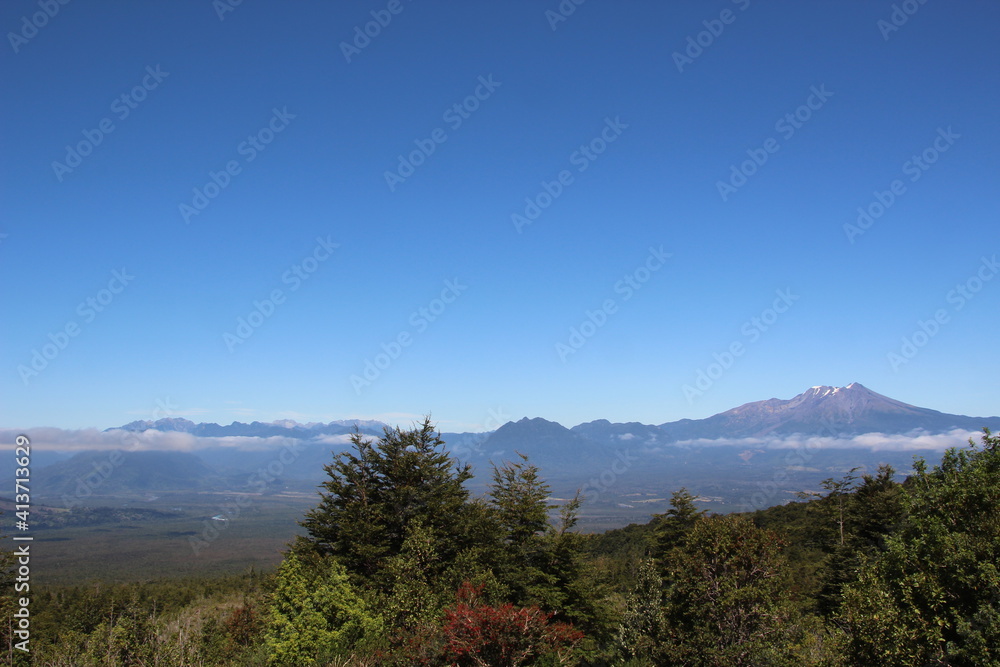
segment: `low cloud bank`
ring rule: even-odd
[[[72,452],[123,449],[133,451],[176,451],[191,452],[208,448],[223,447],[246,451],[268,451],[297,443],[309,445],[341,445],[349,443],[350,435],[321,435],[308,440],[280,436],[262,437],[245,436],[199,437],[185,432],[149,430],[143,431],[126,431],[119,429],[104,431],[93,428],[72,430],[44,427],[24,430],[0,429],[0,446],[13,448],[16,437],[23,434],[28,436],[34,448],[47,451]]]
[[[971,438],[978,444],[983,431],[969,431],[962,429],[955,429],[946,433],[932,434],[922,431],[916,431],[905,434],[870,433],[852,436],[817,436],[793,435],[770,438],[751,437],[747,438],[696,439],[672,443],[672,446],[691,447],[720,446],[724,445],[751,448],[776,449],[843,449],[860,448],[876,451],[943,451],[948,448],[966,446]]]
[[[191,452],[209,448],[222,447],[245,451],[266,451],[297,443],[309,446],[343,446],[349,443],[350,435],[318,435],[308,440],[279,436],[264,437],[246,436],[201,437],[182,432],[149,430],[132,432],[119,429],[103,431],[94,428],[73,430],[46,427],[23,430],[0,429],[0,447],[12,449],[17,435],[27,434],[36,450],[70,452],[123,449],[134,451],[180,451]],[[666,447],[695,447],[732,446],[761,449],[843,449],[860,448],[875,451],[942,451],[950,447],[965,446],[971,437],[978,444],[982,432],[957,429],[936,435],[920,431],[903,434],[870,433],[853,436],[816,436],[794,435],[771,438],[761,437],[741,438],[695,439],[673,443]],[[649,443],[643,449],[653,452],[664,450],[666,446]],[[634,436],[620,439],[632,440]]]

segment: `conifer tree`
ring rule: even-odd
[[[385,572],[387,560],[400,553],[412,522],[419,521],[428,532],[430,541],[442,564],[452,563],[460,552],[470,547],[477,530],[470,524],[473,514],[464,482],[472,476],[469,464],[462,466],[443,449],[444,443],[435,432],[429,420],[425,419],[422,424],[408,431],[387,429],[378,441],[355,431],[351,438],[353,449],[335,455],[333,463],[324,466],[329,478],[324,482],[319,505],[308,513],[301,523],[308,531],[308,537],[300,538],[295,549],[334,556],[344,565],[356,583],[373,586],[387,593],[392,584]]]
[[[31,662],[30,655],[15,648],[16,644],[22,640],[14,634],[18,622],[14,617],[16,602],[21,595],[15,591],[15,572],[17,564],[14,552],[6,547],[7,536],[0,532],[0,649],[10,665],[27,665]]]
[[[848,654],[851,664],[922,665],[1000,665],[1000,557],[1000,438],[985,430],[980,448],[970,439],[970,449],[952,448],[945,453],[939,466],[930,471],[921,459],[915,463],[916,473],[903,488],[903,504],[907,513],[899,529],[887,538],[885,549],[863,560],[858,581],[845,587],[843,609],[840,619],[849,634]]]
[[[527,456],[517,453],[521,460],[517,462],[506,461],[500,466],[493,465],[493,480],[489,488],[488,505],[498,529],[499,546],[494,563],[497,575],[510,590],[510,599],[514,604],[523,605],[540,602],[537,588],[549,580],[545,571],[547,561],[545,533],[549,528],[548,510],[555,506],[547,504],[550,489],[540,476],[537,466],[529,463]]]
[[[780,552],[784,543],[775,533],[757,528],[747,517],[727,515],[699,519],[687,535],[683,545],[671,551],[666,560],[665,618],[667,627],[663,647],[668,659],[666,663],[700,666],[761,666],[792,664],[790,640],[784,625],[791,614],[783,573],[784,561]]]
[[[654,558],[662,559],[674,548],[683,546],[687,535],[698,520],[706,511],[697,509],[694,503],[696,497],[683,487],[672,493],[670,504],[672,508],[663,514],[655,515],[652,551]]]
[[[503,547],[494,562],[499,581],[509,589],[508,600],[518,606],[537,606],[561,620],[573,623],[591,634],[603,632],[606,621],[596,602],[596,591],[590,586],[583,562],[581,536],[574,531],[583,499],[579,493],[559,508],[559,523],[553,524],[549,518],[549,511],[559,506],[548,503],[549,486],[540,476],[538,467],[530,463],[527,456],[519,453],[520,462],[506,462],[493,470],[493,480],[489,493],[489,504],[499,528]]]
[[[822,585],[817,597],[818,610],[826,617],[834,616],[840,610],[843,586],[856,580],[862,559],[884,549],[885,540],[902,518],[904,510],[901,501],[902,486],[893,480],[896,471],[890,466],[883,463],[874,475],[867,473],[862,475],[860,484],[851,492],[835,499],[836,504],[830,503],[831,508],[843,507],[844,545],[835,542],[821,569]]]
[[[430,531],[418,520],[410,525],[407,536],[400,553],[387,561],[387,571],[392,581],[391,591],[379,607],[389,624],[394,627],[409,627],[430,623],[448,600],[443,598],[438,582],[431,579],[431,574],[438,570],[439,557],[435,551]]]
[[[617,632],[616,641],[619,651],[626,659],[658,657],[661,651],[660,645],[665,629],[665,621],[663,607],[663,582],[652,559],[645,559],[640,562],[636,585],[630,592],[625,601],[625,610]]]
[[[345,654],[357,645],[376,640],[382,632],[382,619],[370,610],[350,584],[345,569],[333,557],[299,556],[293,552],[287,554],[276,576],[266,640],[271,663],[275,665],[294,667],[323,664],[332,657]]]
[[[546,530],[548,526],[548,509],[555,507],[546,503],[549,493],[549,486],[540,478],[538,466],[530,464],[526,455],[517,452],[520,462],[505,462],[501,467],[493,466],[493,480],[489,490],[491,503],[495,510],[507,544],[517,549],[523,548],[535,537]]]

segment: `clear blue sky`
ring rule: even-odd
[[[0,261],[3,312],[0,426],[106,427],[156,415],[158,400],[196,421],[433,416],[444,431],[495,428],[489,417],[541,416],[569,425],[600,418],[651,423],[707,416],[750,400],[791,396],[812,385],[860,383],[891,397],[935,409],[977,415],[1000,414],[999,281],[983,259],[1000,252],[998,221],[1000,8],[993,2],[927,2],[892,31],[892,2],[585,2],[561,22],[551,2],[245,2],[222,15],[212,2],[69,3],[48,19],[35,1],[17,0],[0,6],[4,89]],[[896,179],[898,195],[862,234],[845,231]],[[276,290],[281,300],[244,341],[236,325]],[[559,194],[527,225],[513,221],[545,188]],[[767,160],[730,191],[719,188],[751,154]],[[937,314],[941,320],[913,351],[906,359],[902,341]],[[374,17],[388,23],[346,56],[344,48]],[[608,302],[611,312],[581,340],[570,335]],[[411,173],[398,163],[419,145],[435,147]],[[742,353],[722,372],[709,366],[735,343]],[[401,334],[408,343],[394,360],[375,357]],[[194,194],[212,180],[229,181],[206,202]],[[778,289],[798,297],[770,314]],[[367,360],[386,366],[362,387]],[[700,369],[717,377],[692,394]],[[921,168],[910,160],[926,151],[936,161]]]

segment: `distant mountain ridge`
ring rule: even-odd
[[[34,476],[39,489],[44,490],[45,496],[72,496],[87,497],[95,489],[106,495],[141,490],[147,492],[156,492],[180,488],[187,489],[208,489],[220,482],[218,474],[194,454],[185,452],[153,451],[124,452],[119,450],[112,453],[106,451],[92,452],[82,452],[69,459],[40,468]]]
[[[621,443],[634,440],[648,444],[664,444],[703,439],[782,437],[795,434],[807,436],[851,436],[867,433],[904,434],[919,430],[931,433],[945,433],[954,429],[978,431],[985,426],[1000,430],[1000,417],[972,417],[945,413],[904,403],[877,393],[856,382],[843,387],[815,386],[788,400],[774,398],[748,403],[704,419],[683,419],[652,426],[636,422],[614,423],[601,419],[568,428],[541,418],[524,418],[517,422],[509,422],[493,432],[482,434],[445,434],[452,439],[477,440],[476,450],[509,451],[519,443],[530,442],[554,453],[587,451],[592,444]],[[135,421],[117,428],[128,431],[178,431],[201,437],[285,437],[310,439],[323,435],[342,435],[352,433],[356,426],[363,434],[380,435],[387,424],[372,420],[342,420],[303,424],[290,420],[244,423],[235,421],[225,426],[214,423],[197,423],[181,418],[165,418],[155,421]]]
[[[608,450],[598,442],[554,422],[539,418],[523,418],[517,422],[509,422],[490,434],[482,445],[488,452],[503,453],[504,458],[513,458],[516,452],[529,454],[536,459],[540,452],[546,461],[558,462],[564,468],[573,468],[599,461]]]
[[[844,387],[816,386],[788,400],[774,398],[748,403],[704,419],[685,419],[656,425],[595,420],[569,428],[539,417],[511,421],[488,433],[441,433],[450,453],[475,467],[474,493],[482,493],[489,481],[491,466],[525,453],[543,471],[555,497],[570,497],[579,490],[587,499],[591,521],[616,522],[626,515],[638,519],[666,509],[669,492],[683,486],[707,499],[714,510],[760,507],[795,499],[798,491],[819,489],[821,481],[860,466],[870,470],[886,462],[905,475],[916,451],[907,445],[915,434],[935,434],[934,442],[942,447],[963,445],[966,435],[952,430],[978,431],[984,427],[1000,430],[1000,418],[952,415],[903,403],[853,383]],[[87,451],[36,470],[40,496],[114,496],[171,492],[248,493],[311,492],[327,477],[323,465],[350,446],[345,436],[356,429],[377,438],[388,425],[366,419],[303,424],[289,420],[221,425],[169,417],[154,421],[136,421],[118,428],[130,431],[180,432],[220,441],[205,441],[190,453],[171,451]],[[797,445],[795,434],[811,439],[818,436],[844,441],[826,448]],[[889,447],[852,444],[854,435],[884,433],[875,443],[891,440]],[[277,438],[245,447],[221,438]]]
[[[387,425],[380,421],[368,420],[337,420],[326,423],[314,423],[301,424],[292,420],[280,420],[268,423],[256,421],[250,423],[234,422],[228,425],[222,425],[215,423],[196,423],[184,418],[163,418],[155,421],[147,420],[134,421],[119,427],[105,429],[108,431],[117,429],[135,432],[154,430],[165,432],[183,432],[199,437],[228,437],[232,436],[255,437],[270,437],[274,436],[310,439],[320,435],[340,435],[352,433],[356,427],[363,433],[379,435]]]

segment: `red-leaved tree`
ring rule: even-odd
[[[572,651],[583,638],[583,633],[566,623],[550,622],[552,615],[535,606],[519,608],[509,603],[494,607],[481,603],[479,598],[483,588],[464,582],[457,593],[455,605],[445,610],[443,631],[445,642],[445,657],[449,664],[461,666],[510,667],[527,664],[531,660],[544,655],[555,655],[560,665],[570,661]]]

